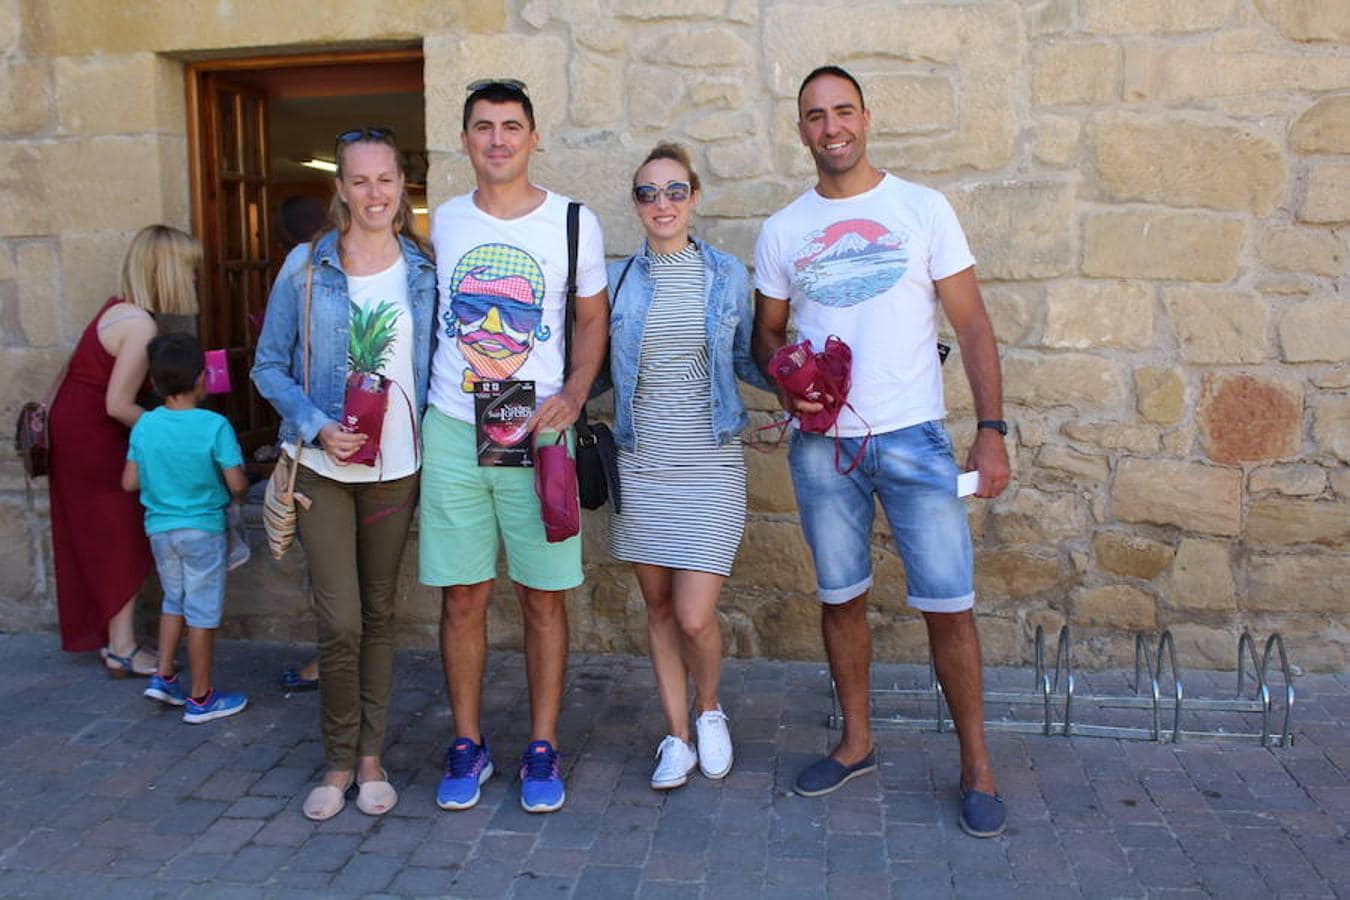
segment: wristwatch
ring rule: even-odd
[[[991,429],[1000,433],[1000,435],[1006,436],[1008,432],[1008,426],[1006,420],[979,420],[977,423],[977,429]]]

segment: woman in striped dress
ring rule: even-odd
[[[766,389],[770,388],[749,355],[753,313],[747,271],[737,259],[689,236],[689,219],[700,198],[699,181],[682,146],[663,143],[654,148],[634,175],[632,199],[647,237],[637,255],[610,265],[611,376],[615,387],[615,432],[624,508],[610,519],[609,550],[617,559],[632,562],[647,606],[650,653],[669,732],[659,745],[651,786],[659,791],[683,785],[696,764],[708,778],[723,778],[731,768],[733,747],[717,695],[721,661],[721,634],[716,608],[723,580],[730,572],[745,526],[746,470],[738,435],[748,423],[738,391],[737,377]],[[693,678],[697,750],[690,740],[688,683]]]

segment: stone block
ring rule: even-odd
[[[1286,307],[1280,317],[1278,329],[1282,358],[1287,362],[1311,362],[1320,361],[1342,363],[1350,359],[1350,304],[1341,298],[1328,298],[1302,302]]]
[[[763,655],[774,659],[824,659],[824,648],[821,636],[819,602],[814,596],[814,587],[810,594],[780,595],[767,600],[754,610],[752,617]]]
[[[1301,114],[1291,127],[1289,141],[1291,148],[1301,153],[1350,154],[1350,95],[1343,94],[1321,98]]]
[[[1185,410],[1185,382],[1178,370],[1145,367],[1134,370],[1134,383],[1136,398],[1136,409],[1140,417],[1146,421],[1154,424],[1169,425],[1179,422]]]
[[[75,232],[62,233],[60,240],[60,277],[65,325],[64,341],[73,343],[107,298],[119,293],[121,264],[136,230],[121,231]]]
[[[1342,4],[1320,0],[1256,0],[1255,5],[1262,15],[1278,29],[1283,36],[1291,40],[1305,42],[1335,42],[1343,44],[1350,41],[1350,10]]]
[[[582,47],[604,54],[618,53],[626,46],[627,30],[621,26],[609,24],[585,25],[573,23],[571,33],[574,41]]]
[[[1073,186],[1062,182],[1009,180],[964,185],[947,193],[964,228],[982,277],[995,280],[1022,280],[1054,277],[1066,274],[1073,268],[1072,224],[1076,207]]]
[[[1115,44],[1100,42],[1052,42],[1036,48],[1032,55],[1032,101],[1039,106],[1083,105],[1087,106],[1106,104],[1119,98],[1121,51]]]
[[[704,239],[720,249],[742,260],[753,260],[755,244],[760,230],[760,221],[753,219],[723,219],[701,218],[699,224],[699,231]],[[636,245],[635,240],[629,250]],[[705,185],[705,191],[709,190]]]
[[[577,52],[571,63],[570,117],[573,123],[582,126],[592,126],[616,121],[622,117],[624,109],[623,82],[622,78],[623,66],[621,60],[596,54],[585,54]]]
[[[1056,554],[1039,551],[1006,550],[977,552],[975,567],[976,593],[981,599],[993,597],[1025,598],[1047,591],[1059,585],[1065,578],[1064,564]]]
[[[1327,229],[1285,225],[1272,225],[1263,230],[1257,245],[1257,251],[1263,263],[1274,270],[1336,277],[1343,274],[1346,268],[1346,248],[1344,240],[1335,232]]]
[[[1140,350],[1150,347],[1153,342],[1154,294],[1151,288],[1127,282],[1061,281],[1047,284],[1045,301],[1046,317],[1043,344],[1049,347],[1068,349],[1092,349],[1107,347]]]
[[[1083,536],[1087,527],[1087,512],[1076,493],[1053,493],[1019,485],[1005,493],[994,506],[991,515],[1000,545],[1019,544],[1050,544]]]
[[[1332,470],[1330,477],[1332,489],[1337,496],[1344,498],[1350,498],[1350,468],[1344,466],[1340,466]]]
[[[700,214],[704,216],[725,216],[729,217],[768,216],[779,210],[796,196],[796,191],[777,181],[727,181],[719,184],[716,193],[707,192],[700,205]]]
[[[793,521],[771,521],[752,519],[747,523],[735,570],[727,581],[729,588],[779,592],[814,596],[816,588],[812,558],[798,524]]]
[[[40,523],[34,515],[26,509],[22,501],[0,500],[0,597],[21,602],[24,606],[37,604],[41,586],[37,582],[37,546],[29,529],[38,527]],[[17,626],[6,622],[7,630]]]
[[[1207,107],[1225,98],[1241,99],[1269,93],[1271,84],[1279,84],[1283,90],[1316,93],[1342,91],[1350,80],[1350,59],[1336,54],[1309,55],[1292,48],[1273,51],[1263,46],[1223,46],[1217,39],[1206,43],[1187,42],[1174,45],[1162,42],[1131,42],[1126,45],[1123,81],[1126,102],[1146,101],[1177,105],[1202,100]]]
[[[686,121],[682,129],[691,139],[702,142],[708,142],[747,138],[753,135],[756,130],[755,118],[752,114],[740,111],[713,111],[698,115]]]
[[[981,294],[998,342],[1005,345],[1017,345],[1023,340],[1031,320],[1031,307],[1036,301],[1037,290],[1030,286],[1011,284],[990,284],[981,287]]]
[[[0,237],[50,236],[56,229],[57,212],[53,207],[50,182],[45,173],[56,170],[47,167],[43,145],[8,142],[0,144]]]
[[[685,96],[685,86],[683,78],[667,69],[655,66],[633,65],[628,68],[625,84],[629,97],[629,114],[631,122],[635,127],[646,129],[665,129],[671,124]]]
[[[1160,598],[1165,609],[1178,612],[1191,611],[1209,612],[1236,609],[1236,587],[1232,554],[1232,546],[1229,542],[1184,538],[1178,546],[1169,577]]]
[[[1072,595],[1070,620],[1076,626],[1104,627],[1130,631],[1152,631],[1157,626],[1157,600],[1152,593],[1130,585],[1113,584],[1080,589]]]
[[[1118,465],[1111,491],[1111,511],[1119,521],[1175,526],[1185,530],[1208,534],[1229,536],[1238,534],[1240,529],[1242,473],[1240,469],[1161,459],[1122,459]]]
[[[37,135],[47,129],[51,121],[49,81],[49,67],[45,61],[13,59],[0,65],[0,133],[9,136]]]
[[[745,454],[748,473],[748,509],[757,513],[796,513],[797,507],[786,452],[762,452],[750,451]]]
[[[1005,355],[1003,366],[1005,401],[1035,408],[1051,406],[1069,406],[1079,410],[1115,409],[1123,405],[1125,389],[1118,364],[1103,358],[1084,354],[1036,354],[1021,351]]]
[[[1239,597],[1239,605],[1243,610],[1300,613],[1329,613],[1341,616],[1350,615],[1350,554],[1300,554],[1275,556],[1251,556],[1248,566],[1248,588],[1245,597]]]
[[[867,106],[871,113],[872,135],[879,136],[920,134],[950,130],[958,124],[956,95],[952,80],[948,77],[889,72],[870,76],[865,86]]]
[[[58,294],[58,269],[55,242],[24,242],[17,247],[16,254],[20,322],[27,345],[36,348],[52,347],[61,343],[63,330],[61,321],[64,304]]]
[[[868,618],[872,640],[873,658],[879,662],[917,664],[925,663],[928,658],[928,643],[926,626],[922,620],[870,610]],[[989,658],[994,658],[995,654],[986,650]],[[986,647],[982,641],[982,651]]]
[[[1081,148],[1081,137],[1082,127],[1080,119],[1072,116],[1052,115],[1043,115],[1036,118],[1034,155],[1039,162],[1058,167],[1070,166],[1078,160]]]
[[[747,61],[756,58],[757,52],[734,30],[723,25],[703,26],[691,26],[683,23],[678,26],[662,29],[638,44],[634,55],[645,62],[659,65],[706,70],[744,66]]]
[[[1128,210],[1089,214],[1084,221],[1083,273],[1091,277],[1108,278],[1135,278],[1211,282],[1226,282],[1236,277],[1246,228],[1242,221],[1207,214],[1156,212]]]
[[[108,137],[67,141],[47,145],[43,155],[48,171],[61,172],[63,177],[51,181],[49,195],[57,232],[94,229],[138,229],[148,223],[165,221],[175,225],[187,224],[175,213],[186,208],[187,194],[171,196],[160,158],[161,139],[153,137]],[[118,172],[117,178],[108,177],[108,172]]]
[[[1340,549],[1350,549],[1350,503],[1343,502],[1279,498],[1272,497],[1252,500],[1247,513],[1247,537],[1250,542],[1260,544],[1317,544]]]
[[[1181,5],[1167,0],[1130,0],[1124,3],[1117,0],[1084,0],[1081,10],[1083,28],[1088,32],[1121,35],[1183,33],[1209,30],[1219,28],[1229,23],[1236,6],[1235,0],[1196,0]]]
[[[1285,465],[1281,466],[1269,466],[1251,471],[1248,478],[1248,491],[1253,494],[1272,492],[1288,496],[1318,496],[1325,490],[1327,485],[1327,473],[1322,467],[1310,465]]]
[[[62,134],[88,136],[146,133],[184,134],[187,128],[182,63],[151,53],[138,53],[124,56],[99,56],[76,58],[58,58],[55,62],[56,107]]]
[[[615,141],[607,141],[598,146],[577,148],[562,146],[551,147],[548,152],[537,155],[531,167],[531,177],[536,183],[565,189],[569,195],[585,203],[600,219],[605,238],[607,254],[611,256],[631,253],[636,246],[639,229],[626,186],[636,165],[649,148],[642,148],[636,151]]]
[[[1071,448],[1054,444],[1042,445],[1034,459],[1039,468],[1091,483],[1103,483],[1109,476],[1109,462],[1105,456],[1080,452]]]
[[[1071,421],[1064,424],[1062,428],[1063,433],[1074,442],[1108,450],[1124,451],[1132,454],[1149,455],[1159,452],[1161,435],[1158,426],[1110,422],[1091,422]]]
[[[1178,660],[1187,668],[1233,671],[1237,664],[1237,638],[1232,629],[1226,627],[1180,622],[1165,622],[1172,634]]]
[[[1302,447],[1304,406],[1301,381],[1279,381],[1242,373],[1205,376],[1197,409],[1197,420],[1206,455],[1219,463],[1239,463],[1275,459],[1297,455]]]
[[[1342,394],[1333,394],[1320,397],[1315,405],[1313,429],[1313,440],[1319,452],[1333,455],[1342,462],[1350,463],[1350,396]]]
[[[1093,145],[1097,170],[1111,197],[1117,200],[1139,200],[1179,207],[1196,206],[1222,210],[1240,210],[1264,214],[1272,211],[1283,195],[1288,176],[1281,148],[1268,137],[1252,129],[1199,123],[1187,118],[1126,115],[1106,118],[1094,128]]]
[[[746,84],[742,79],[719,77],[710,77],[689,84],[686,93],[688,101],[692,106],[710,106],[722,109],[738,109],[746,105]]]
[[[1304,199],[1298,213],[1298,218],[1303,221],[1317,223],[1337,223],[1350,221],[1350,162],[1314,162],[1309,167]]]
[[[42,397],[66,361],[69,353],[63,349],[45,349],[5,348],[4,354],[0,354],[0,418],[11,423],[16,420],[18,411],[23,403]],[[41,491],[40,503],[46,503],[46,491]],[[1,456],[12,459],[10,452],[6,451]]]
[[[763,174],[767,171],[770,160],[769,150],[757,138],[739,141],[718,143],[707,147],[708,172],[719,178],[732,179],[753,178]]]
[[[713,19],[722,17],[726,0],[693,0],[674,6],[664,0],[625,0],[615,12],[622,17],[640,20],[693,19]]]
[[[1099,568],[1112,574],[1152,581],[1171,562],[1176,550],[1170,545],[1133,534],[1116,531],[1099,531],[1093,536],[1092,547],[1094,557]]]
[[[1257,295],[1233,291],[1194,287],[1164,288],[1163,299],[1184,361],[1193,364],[1230,364],[1263,362],[1268,356],[1268,305]]]

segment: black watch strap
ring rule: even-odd
[[[990,429],[998,431],[1000,434],[1006,436],[1008,432],[1008,426],[1005,420],[979,420],[977,423],[977,429]]]

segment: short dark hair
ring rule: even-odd
[[[188,333],[173,332],[155,337],[147,346],[150,378],[157,392],[165,398],[192,391],[204,369],[204,353],[197,339]]]
[[[846,70],[836,65],[824,65],[813,70],[805,77],[801,83],[797,97],[798,106],[800,110],[800,102],[806,88],[811,82],[823,76],[834,76],[848,81],[855,89],[859,97],[861,111],[866,109],[863,91],[857,79]]]
[[[532,103],[525,89],[504,81],[493,81],[471,91],[464,102],[462,118],[462,131],[467,132],[474,105],[481,100],[495,104],[518,102],[522,107],[531,131],[537,130]]]

